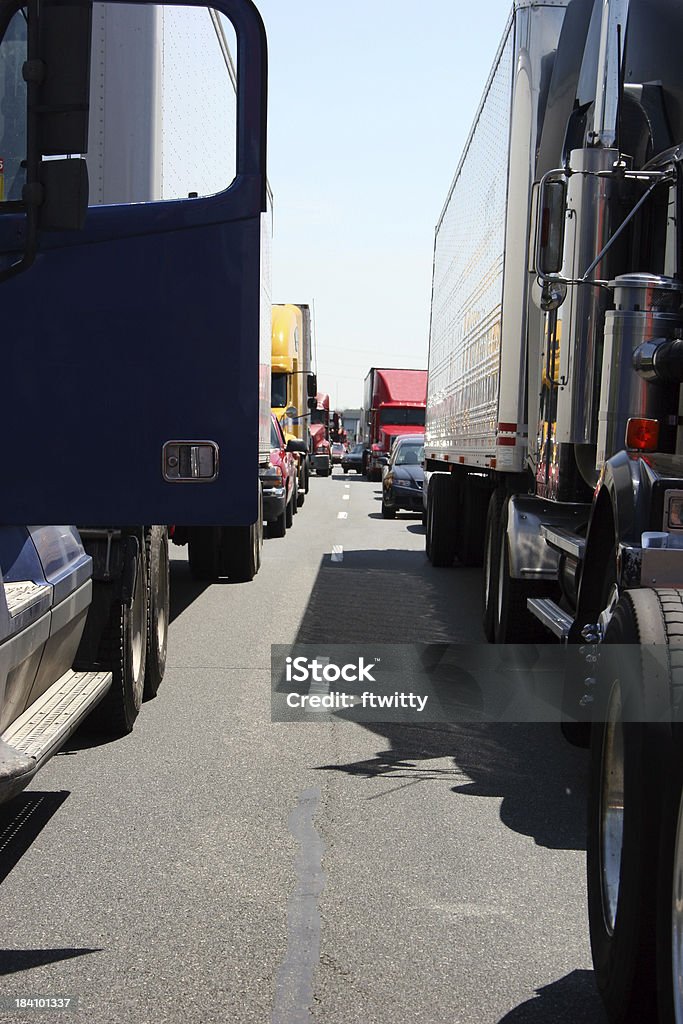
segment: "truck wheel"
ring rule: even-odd
[[[484,554],[486,521],[489,498],[489,491],[474,485],[471,479],[467,479],[460,485],[461,497],[461,506],[457,529],[455,531],[456,543],[455,552],[458,559],[463,566],[478,566],[482,564]]]
[[[291,528],[293,521],[293,514],[294,494],[292,494],[289,500],[286,504],[285,509],[285,529]]]
[[[663,818],[664,794],[678,758],[672,736],[671,711],[683,684],[682,669],[669,667],[670,644],[680,638],[683,605],[678,597],[674,604],[667,599],[667,591],[637,590],[625,592],[618,602],[599,651],[598,680],[598,714],[605,721],[592,723],[587,846],[588,914],[595,976],[610,1022],[633,1024],[657,1020],[656,965],[656,915],[660,828]]]
[[[683,766],[679,757],[667,782],[662,821],[658,875],[657,920],[657,986],[659,1006],[659,1024],[679,1024],[683,1019]],[[673,722],[674,742],[678,750],[682,749],[683,731],[681,721]],[[676,717],[680,718],[680,707]]]
[[[493,644],[495,637],[495,611],[498,587],[498,577],[500,553],[499,549],[500,537],[500,519],[503,505],[505,501],[505,492],[499,488],[490,495],[485,525],[484,558],[484,575],[482,595],[482,621],[484,632],[488,641]]]
[[[152,526],[146,531],[145,542],[147,569],[147,644],[143,699],[152,699],[156,694],[164,675],[166,663],[170,603],[168,530],[163,526]]]
[[[298,479],[295,479],[294,486],[293,494],[291,499],[291,503],[292,517],[298,513],[299,501],[299,488]]]
[[[301,478],[298,483],[296,504],[297,510],[304,505],[306,492],[307,490],[305,476],[305,468],[302,468]]]
[[[220,526],[199,526],[188,529],[188,557],[190,572],[193,578],[199,581],[214,581],[218,579],[220,574]]]
[[[509,501],[509,497],[502,506],[499,522],[495,602],[494,609],[494,639],[497,644],[516,644],[542,642],[548,639],[548,635],[541,624],[531,614],[527,608],[527,599],[542,597],[557,597],[558,585],[553,581],[538,582],[512,578],[510,574],[509,551],[507,532]]]
[[[258,523],[248,525],[223,527],[221,567],[221,575],[227,576],[234,582],[250,582],[258,572],[258,540],[257,535]]]
[[[305,494],[308,494],[310,486],[310,467],[307,461],[304,468],[304,490]]]
[[[111,671],[113,678],[111,688],[89,717],[89,723],[94,731],[113,737],[123,736],[131,732],[142,705],[144,686],[147,643],[147,576],[144,551],[137,555],[137,568],[132,596],[129,603],[117,599],[112,604],[108,621],[101,636],[97,660],[101,669]]]
[[[431,477],[428,495],[428,520],[430,524],[428,557],[434,567],[448,567],[452,565],[455,555],[455,520],[457,504],[457,487],[455,479],[451,474],[436,473]]]

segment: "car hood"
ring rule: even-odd
[[[394,467],[391,471],[392,475],[395,480],[410,480],[416,482],[423,482],[424,478],[424,472],[422,466],[418,465],[400,465]]]

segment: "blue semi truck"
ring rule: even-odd
[[[270,351],[269,220],[265,160],[266,116],[266,40],[261,18],[250,0],[219,0],[210,11],[199,2],[165,4],[46,0],[8,1],[0,8],[0,308],[3,320],[3,406],[17,441],[7,450],[0,510],[0,802],[17,794],[87,716],[104,733],[130,732],[144,697],[154,695],[164,673],[169,604],[168,532],[166,526],[129,524],[174,523],[213,537],[220,531],[223,561],[242,573],[260,559],[261,513],[257,465],[270,403],[262,361]],[[168,188],[153,188],[136,203],[130,193],[139,139],[158,137],[142,98],[159,93],[158,53],[133,49],[133,39],[156,39],[161,20],[183,40],[181,18],[211,20],[217,69],[226,55],[225,36],[232,32],[238,67],[222,66],[235,102],[233,125],[224,123],[234,156],[220,189],[204,183],[168,198]],[[181,90],[196,57],[196,32],[186,32],[187,48],[172,53],[180,73],[162,113],[193,106]],[[180,156],[153,144],[153,174],[185,189]],[[128,194],[110,197],[103,188],[118,176]],[[121,102],[123,86],[134,89],[140,103]],[[76,526],[25,526],[27,522],[89,524]],[[102,43],[113,38],[131,44],[107,49]],[[235,446],[235,421],[240,423],[240,444]],[[230,476],[223,456],[230,451]]]

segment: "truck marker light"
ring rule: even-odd
[[[637,418],[630,418],[627,422],[625,442],[625,448],[642,451],[657,451],[659,440],[659,422],[653,419]]]

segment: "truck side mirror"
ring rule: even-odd
[[[309,410],[313,411],[317,409],[317,401],[315,397],[309,397],[307,403]]]
[[[535,257],[535,267],[540,279],[553,275],[558,275],[562,270],[567,186],[566,179],[547,176],[541,184],[538,206]]]
[[[83,228],[88,207],[88,179],[86,163],[79,155],[87,153],[92,23],[92,0],[73,0],[65,3],[43,0],[39,15],[36,51],[33,45],[33,35],[29,31],[27,64],[24,73],[29,89],[29,122],[28,151],[29,186],[33,176],[31,172],[37,165],[42,194],[37,220],[40,228],[50,230],[77,230]],[[41,161],[42,156],[63,156],[68,154],[77,155],[69,159]]]
[[[315,399],[317,392],[317,375],[310,372],[307,377],[307,395],[309,399]],[[313,408],[316,406],[311,406],[309,402],[309,408]]]

